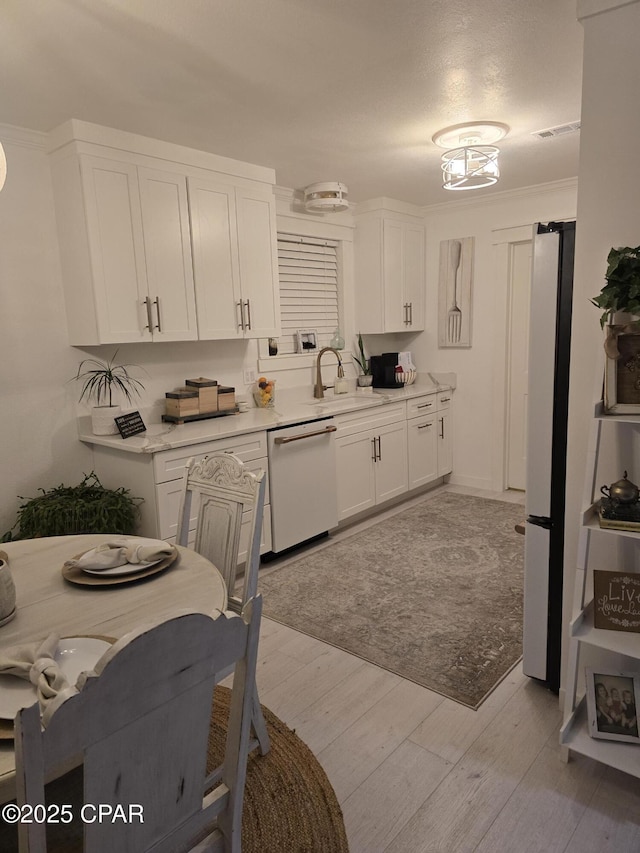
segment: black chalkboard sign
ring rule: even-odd
[[[135,411],[115,418],[115,422],[122,438],[126,438],[131,437],[147,430],[139,412]]]

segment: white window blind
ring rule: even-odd
[[[301,330],[312,330],[316,332],[318,349],[328,345],[339,323],[338,308],[338,281],[337,242],[278,233],[278,255],[281,325],[281,336],[279,340],[279,354],[296,353],[296,331]]]

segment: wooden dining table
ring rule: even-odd
[[[114,539],[113,535],[91,534],[30,539],[2,544],[0,548],[6,552],[16,591],[16,616],[0,628],[0,655],[5,648],[44,640],[54,631],[62,637],[99,636],[117,638],[145,624],[167,618],[184,609],[210,614],[227,608],[227,589],[222,575],[210,561],[190,549],[177,546],[178,557],[171,565],[155,574],[135,580],[130,576],[115,585],[84,585],[71,583],[62,576],[64,563],[100,544]],[[12,740],[0,740],[0,803],[15,797],[15,758]]]

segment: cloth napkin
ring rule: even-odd
[[[48,703],[58,695],[60,691],[70,686],[54,657],[60,638],[58,634],[52,633],[42,642],[29,645],[17,646],[0,650],[0,675],[14,675],[31,682],[35,686],[41,711],[44,711]]]
[[[102,544],[82,555],[77,559],[66,561],[64,565],[68,568],[76,567],[98,571],[122,566],[128,563],[135,565],[142,563],[158,561],[170,556],[175,552],[172,545],[161,540],[153,540],[141,543],[139,540],[133,539],[120,538]]]

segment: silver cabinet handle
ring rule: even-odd
[[[440,402],[442,403],[449,402],[451,398],[441,398]]]
[[[444,439],[444,418],[440,418],[439,420],[441,425],[441,428],[440,437]]]
[[[404,309],[404,323],[405,325],[409,325],[409,303],[405,303],[403,307]]]
[[[419,409],[428,408],[432,406],[433,404],[433,402],[429,402],[427,403],[418,405],[416,408]]]
[[[411,325],[413,324],[412,309],[412,302],[410,302],[409,305],[409,324]]]
[[[337,426],[331,425],[323,429],[307,433],[304,433],[292,436],[282,437],[276,437],[274,441],[275,445],[282,445],[304,439],[322,435],[337,431]]]
[[[381,461],[381,440],[380,436],[377,437],[378,449],[378,460]]]
[[[143,303],[146,307],[147,317],[147,324],[146,328],[152,333],[153,328],[151,312],[151,302],[149,298],[150,297],[146,297]]]
[[[251,321],[250,300],[247,299],[245,303],[247,311],[247,319],[246,323],[245,328],[246,329],[250,330],[252,328],[251,323]]]
[[[239,311],[240,320],[238,324],[238,328],[244,331],[245,326],[244,313],[244,303],[241,301],[235,304]]]
[[[376,462],[377,460],[376,442],[376,438],[374,437],[371,439],[372,443],[372,453],[373,453],[372,457],[372,461]]]
[[[434,422],[430,422],[420,425],[418,425],[417,429],[423,429],[432,427],[433,423]]]
[[[157,327],[158,332],[162,332],[161,324],[160,307],[160,300],[157,296],[154,302],[156,307],[157,323],[156,329]]]

